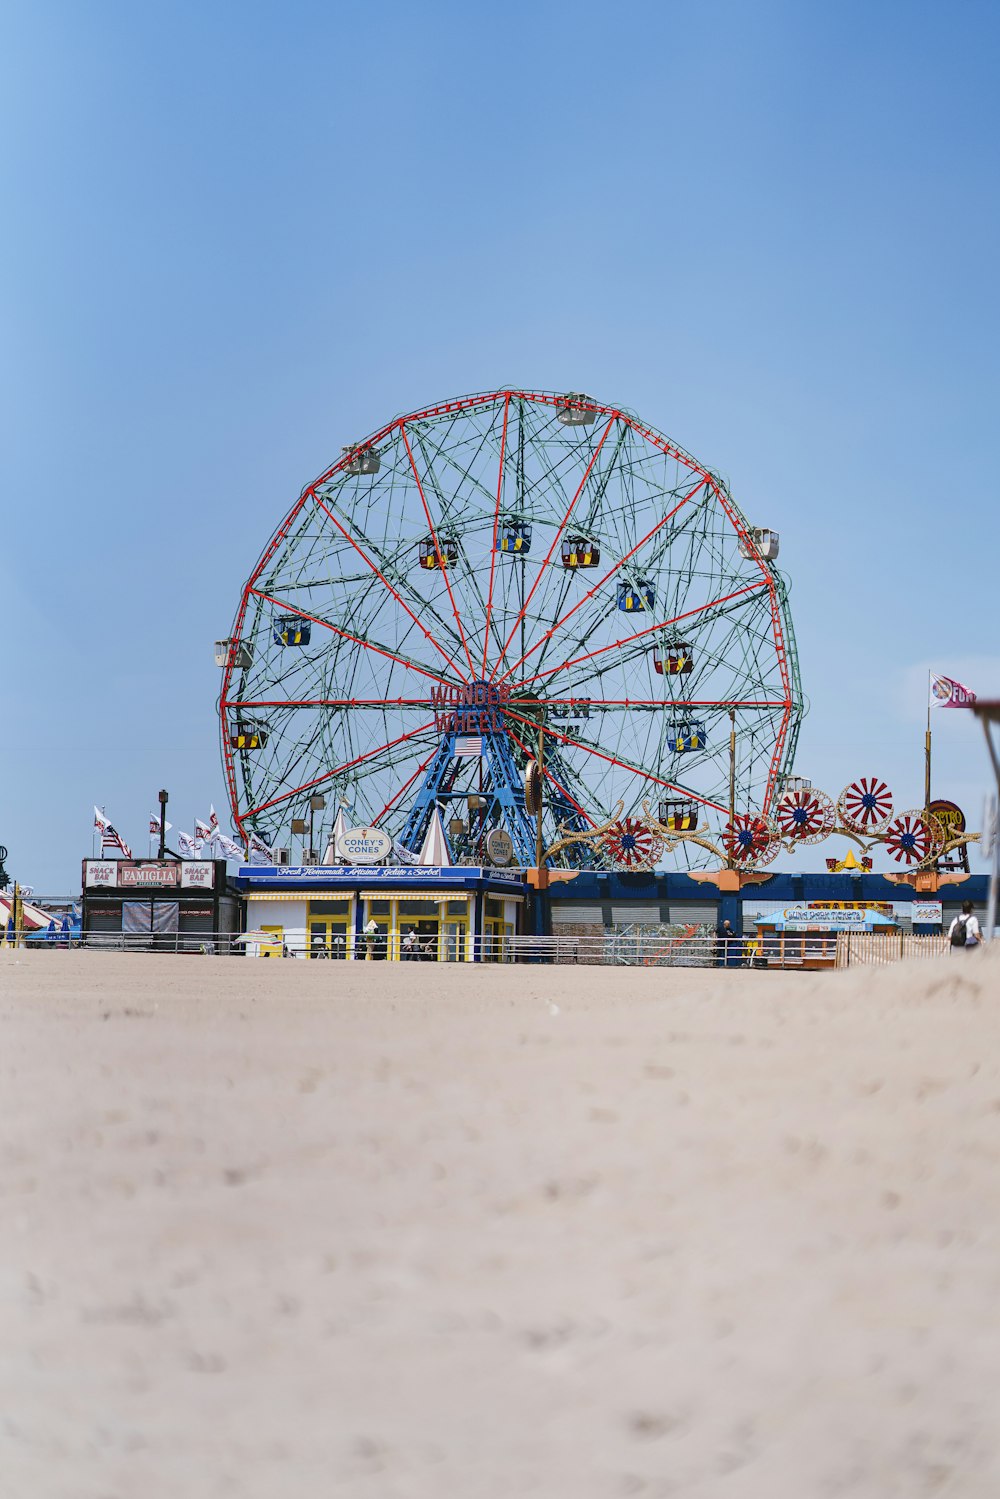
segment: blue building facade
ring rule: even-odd
[[[912,923],[910,909],[914,900],[941,900],[943,924],[947,925],[965,900],[971,900],[982,914],[988,894],[988,876],[971,874],[959,883],[945,885],[936,897],[919,897],[909,885],[896,884],[878,874],[820,873],[776,873],[737,892],[720,892],[715,885],[678,872],[610,873],[584,871],[570,881],[554,884],[533,905],[534,931],[548,933],[567,922],[612,927],[624,921],[692,922],[717,925],[727,918],[738,935],[755,931],[752,919],[758,912],[814,902],[891,903],[901,923],[918,933],[938,931],[938,924]]]

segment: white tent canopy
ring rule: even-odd
[[[323,865],[334,865],[342,862],[336,851],[337,840],[347,831],[348,827],[343,803],[338,805],[336,816],[322,861]]]
[[[450,867],[452,862],[439,807],[435,807],[417,861],[418,865],[424,867]]]

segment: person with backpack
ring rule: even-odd
[[[975,915],[972,902],[967,900],[963,904],[961,914],[953,919],[948,934],[950,947],[955,950],[972,951],[980,946],[982,938],[979,922]]]

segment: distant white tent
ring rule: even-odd
[[[347,831],[348,827],[343,804],[339,804],[336,816],[322,861],[323,865],[332,865],[344,862],[338,856],[336,850],[337,841],[341,835]]]
[[[435,807],[417,861],[418,865],[424,867],[451,867],[452,861],[439,808]]]

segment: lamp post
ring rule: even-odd
[[[309,829],[309,846],[310,862],[315,862],[314,829],[314,816],[315,812],[324,810],[326,806],[326,800],[323,795],[317,794],[310,797],[309,804],[310,808]]]
[[[160,808],[159,839],[158,859],[162,861],[165,855],[166,825],[166,811],[169,798],[167,789],[161,789],[158,793],[158,799]]]
[[[307,823],[306,819],[298,818],[292,818],[290,826],[290,830],[293,837],[299,837],[300,841],[300,851],[302,862],[306,862],[306,853],[303,841],[307,832]]]

